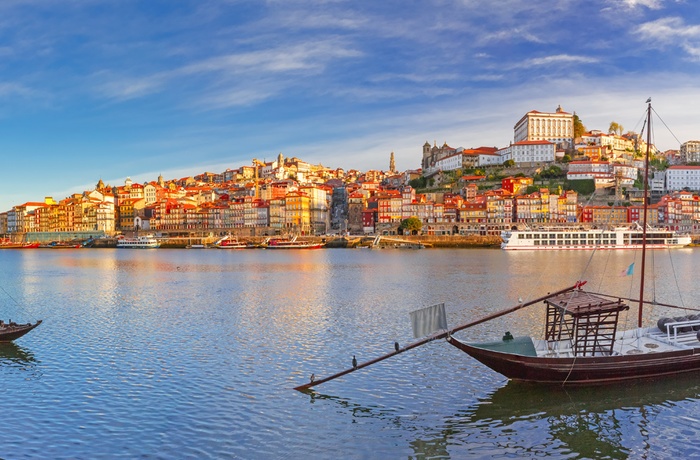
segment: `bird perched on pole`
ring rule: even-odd
[[[395,351],[397,351],[397,353],[400,349],[399,343],[397,342],[395,342],[394,345]]]
[[[357,367],[357,361],[355,355],[353,355],[352,364],[353,368],[356,369]]]

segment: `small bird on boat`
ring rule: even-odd
[[[395,351],[397,351],[397,353],[400,349],[399,343],[397,342],[395,342],[394,345]]]
[[[352,364],[353,368],[356,369],[357,367],[357,361],[355,355],[353,355]]]

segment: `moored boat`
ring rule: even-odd
[[[129,248],[142,249],[157,248],[160,246],[160,242],[152,235],[141,235],[135,237],[129,238],[125,237],[123,238],[119,238],[117,242],[117,248]]]
[[[658,377],[669,379],[694,372],[700,373],[700,309],[662,303],[654,296],[652,301],[645,300],[645,278],[647,239],[648,187],[645,187],[640,243],[641,259],[638,300],[614,294],[584,290],[585,281],[577,281],[571,286],[526,302],[520,300],[515,306],[449,329],[446,325],[444,306],[437,305],[415,312],[414,336],[432,335],[402,347],[395,343],[395,351],[363,363],[353,362],[352,368],[324,378],[317,378],[313,373],[309,383],[295,387],[304,390],[441,338],[503,376],[516,381],[565,385],[587,385],[647,379]],[[545,307],[544,333],[542,339],[525,336],[515,337],[507,331],[500,340],[476,343],[458,339],[453,335],[457,332],[487,322],[530,306],[543,303]],[[650,304],[669,310],[678,309],[685,312],[677,316],[660,318],[653,326],[643,326],[644,307]],[[649,99],[646,113],[647,143],[644,184],[648,186],[649,163],[651,140],[651,105]],[[636,327],[623,330],[621,316],[630,309],[630,302],[638,303]],[[622,276],[633,276],[634,261]]]
[[[41,324],[43,320],[38,320],[34,323],[19,324],[12,321],[6,323],[0,319],[0,342],[9,342],[17,339],[23,336]]]
[[[681,374],[700,370],[700,310],[683,308],[687,314],[670,318],[660,318],[654,327],[642,327],[644,306],[649,303],[670,308],[682,308],[677,306],[644,301],[646,250],[655,237],[647,228],[649,160],[651,141],[651,104],[649,99],[646,113],[647,149],[645,160],[645,195],[640,236],[636,238],[641,249],[641,265],[639,299],[631,299],[583,290],[584,282],[577,282],[573,287],[541,299],[546,306],[545,334],[543,340],[529,337],[513,337],[508,331],[500,341],[485,343],[467,343],[447,333],[448,342],[497,372],[513,380],[565,384],[594,384]],[[628,301],[638,302],[637,328],[619,331],[618,324],[620,313],[629,309]],[[634,262],[627,273],[632,274]]]
[[[502,241],[501,248],[505,250],[580,250],[603,249],[641,249],[645,239],[647,249],[665,249],[686,247],[692,243],[690,235],[679,233],[671,230],[650,228],[645,230],[637,222],[627,226],[620,226],[608,229],[573,227],[566,228],[558,227],[547,227],[519,230],[518,229],[503,231],[501,235]]]
[[[265,245],[266,249],[319,249],[324,247],[326,245],[323,243],[318,243],[297,241],[297,237],[296,236],[290,239],[280,238],[275,238],[269,239]]]
[[[225,236],[214,243],[214,247],[220,249],[245,249],[250,248],[255,246],[239,240],[232,238],[229,236]]]

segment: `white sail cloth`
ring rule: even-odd
[[[414,338],[420,338],[439,330],[447,330],[447,323],[444,303],[439,304],[411,312],[410,313],[413,330]]]

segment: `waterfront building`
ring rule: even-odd
[[[406,186],[401,188],[402,205],[401,206],[402,211],[401,220],[404,220],[410,217],[416,215],[412,213],[411,204],[416,200],[416,196],[415,189],[410,186]]]
[[[486,201],[480,197],[480,199],[462,203],[459,209],[459,223],[465,225],[460,225],[460,234],[474,234],[478,233],[481,227],[487,225],[487,212]]]
[[[285,228],[286,214],[286,201],[284,197],[278,197],[268,201],[269,205],[269,225],[274,233],[281,234]]]
[[[389,190],[382,192],[377,193],[377,207],[378,211],[377,220],[378,224],[393,223],[399,223],[402,219],[402,208],[403,198],[400,192],[395,190]]]
[[[516,222],[529,224],[546,222],[550,221],[549,209],[550,199],[549,192],[546,188],[531,194],[518,196],[514,197],[515,205],[514,213]]]
[[[354,191],[348,195],[348,205],[347,218],[343,224],[338,226],[341,232],[348,231],[352,233],[360,232],[364,232],[367,226],[365,220],[364,212],[367,207],[367,198],[365,194],[359,191]]]
[[[306,194],[309,198],[310,222],[312,234],[326,234],[330,227],[330,216],[329,212],[330,206],[330,201],[329,192],[333,192],[331,188],[320,185],[308,185],[299,187],[300,191]]]
[[[362,232],[365,234],[373,234],[376,232],[377,220],[377,207],[369,208],[369,207],[362,211]]]
[[[502,190],[489,191],[485,193],[487,217],[487,225],[485,230],[485,234],[492,235],[499,235],[502,230],[509,229],[513,222],[513,217],[514,213],[512,196],[509,192]]]
[[[284,228],[294,234],[302,234],[306,235],[311,233],[311,221],[310,198],[306,193],[299,191],[288,192],[285,198],[285,213]]]

